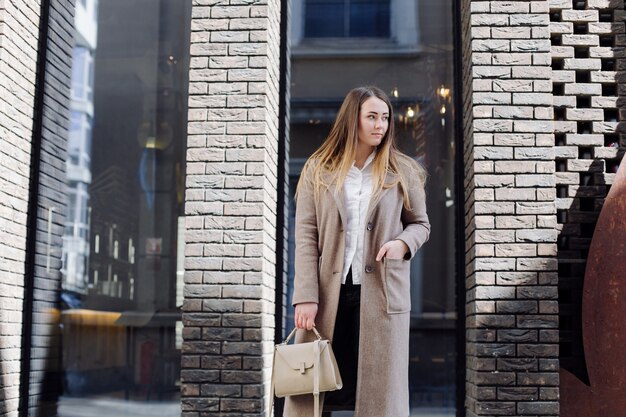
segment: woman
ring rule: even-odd
[[[429,237],[430,226],[426,212],[424,185],[426,173],[417,163],[397,150],[394,141],[393,110],[388,98],[383,91],[372,86],[352,89],[345,98],[329,136],[305,164],[297,190],[295,278],[293,301],[295,308],[295,325],[299,330],[295,342],[310,341],[314,337],[312,332],[304,331],[315,326],[323,336],[331,339],[344,384],[343,390],[326,393],[324,411],[355,410],[355,417],[409,417],[408,364],[410,296],[410,260]],[[313,395],[287,397],[284,417],[313,417]]]

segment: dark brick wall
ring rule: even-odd
[[[32,294],[33,299],[29,386],[28,392],[29,415],[56,416],[56,399],[61,389],[61,358],[58,321],[54,310],[59,308],[59,294],[61,279],[61,250],[67,197],[66,192],[65,162],[67,157],[67,144],[70,109],[70,92],[75,0],[50,0],[42,121],[39,169],[39,192],[38,201],[35,270]]]

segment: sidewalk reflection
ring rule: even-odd
[[[410,417],[454,417],[456,414],[455,409],[429,408],[420,408],[411,410]],[[331,417],[353,417],[355,413],[348,411],[344,411],[340,412],[333,412]]]
[[[59,399],[59,417],[92,417],[113,416],[136,417],[180,417],[181,411],[180,401],[154,402],[150,402],[130,401],[112,398],[75,398],[63,397]]]

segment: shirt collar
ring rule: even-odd
[[[364,167],[359,170],[363,171],[369,166],[375,157],[377,152],[377,151],[376,147],[370,154],[366,160],[363,166]],[[352,167],[356,169],[358,169],[355,165],[355,161],[353,161]]]

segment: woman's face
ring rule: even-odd
[[[371,97],[362,103],[359,115],[358,135],[359,145],[363,145],[371,147],[375,147],[379,145],[386,133],[389,125],[389,109],[386,103],[382,100],[376,97]]]

